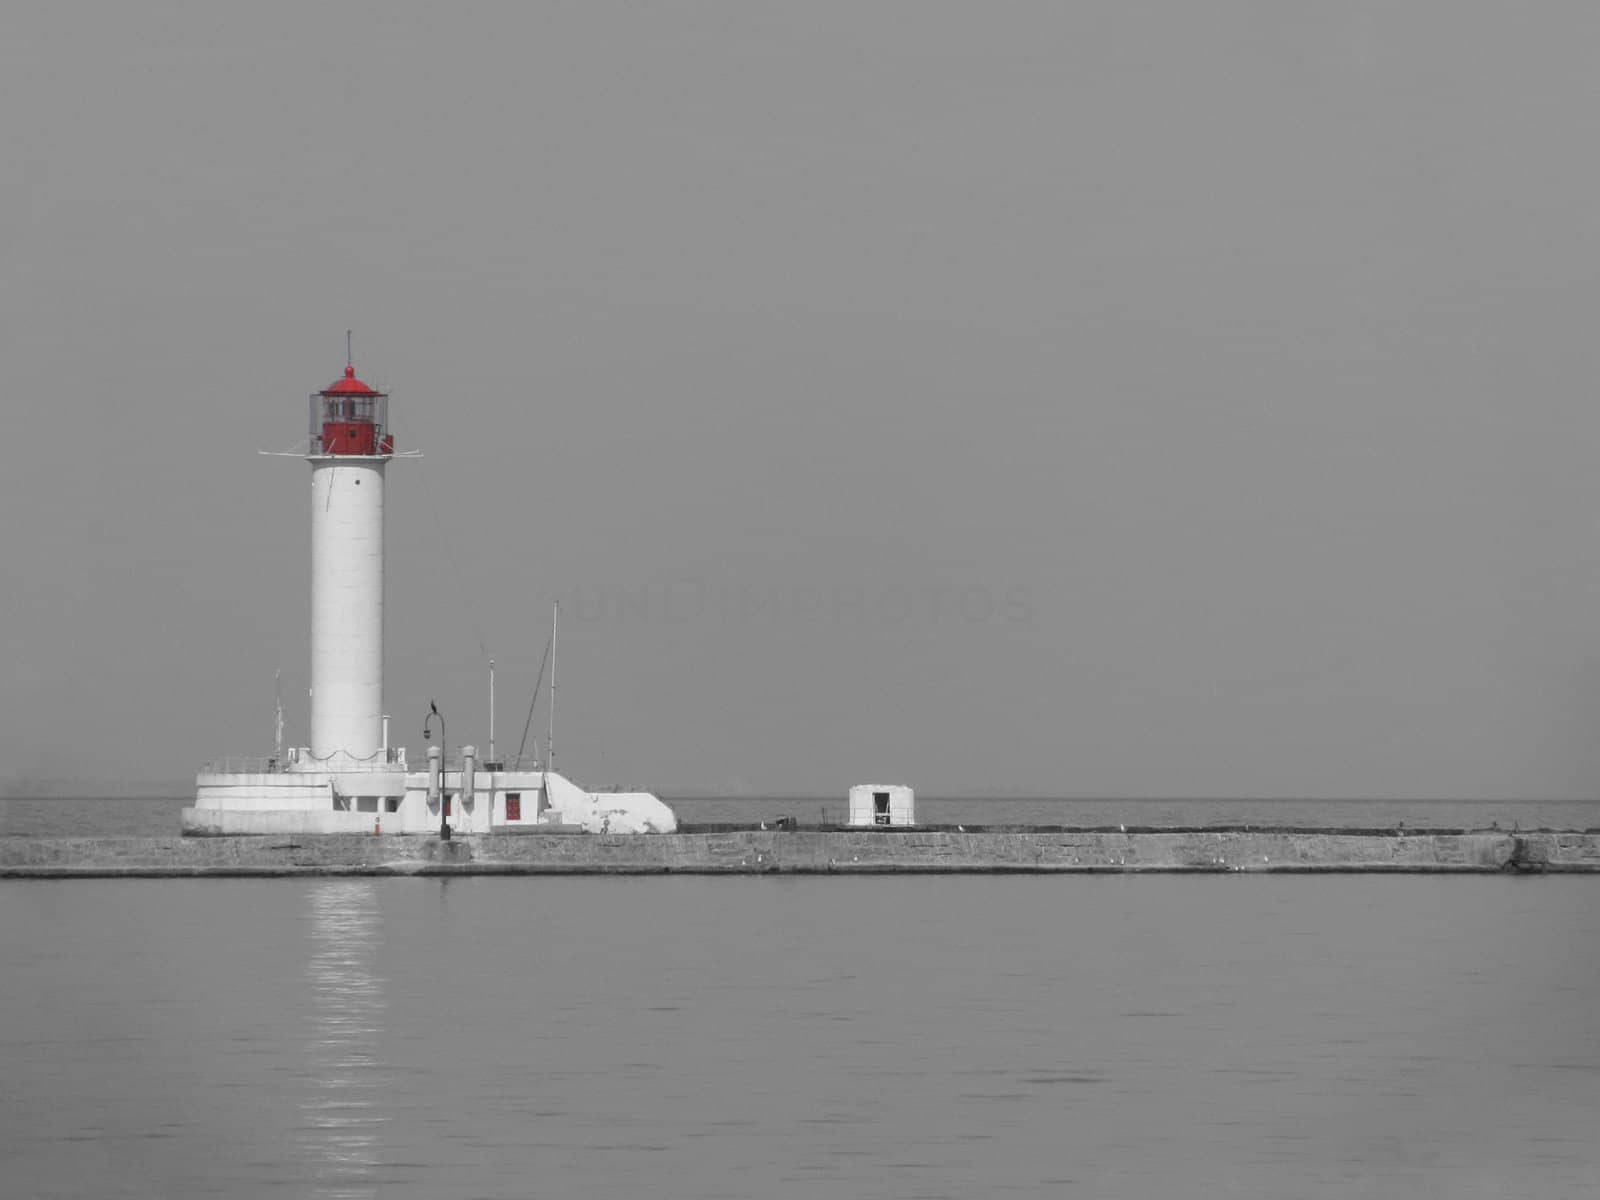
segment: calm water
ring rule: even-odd
[[[1399,821],[1411,828],[1488,828],[1496,822],[1502,827],[1578,829],[1600,828],[1600,801],[1455,801],[1155,800],[944,799],[917,797],[918,820],[926,824],[1107,826],[1121,824],[1145,826],[1237,825],[1308,827],[1394,828]],[[180,811],[192,798],[133,799],[0,797],[0,836],[175,836],[180,830]],[[804,824],[841,823],[847,818],[842,798],[792,797],[751,800],[669,797],[669,803],[685,823],[754,823],[791,815]]]
[[[9,1196],[836,1197],[1593,1196],[1600,1187],[1600,882],[1594,878],[1232,877],[747,879],[741,878],[0,882],[0,1191]]]

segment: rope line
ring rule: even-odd
[[[547,640],[547,644],[539,671],[521,741],[519,745],[518,758],[520,759],[524,751],[534,712],[541,689],[545,670],[548,664],[553,642],[553,632],[551,638]]]

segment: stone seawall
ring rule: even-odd
[[[1273,872],[1326,873],[1600,873],[1600,832],[1377,832],[1227,829],[1172,831],[791,831],[737,830],[669,835],[589,835],[562,833],[460,836],[447,843],[430,836],[370,836],[40,839],[0,838],[0,878],[44,878],[343,875],[769,874]]]

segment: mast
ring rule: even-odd
[[[489,672],[489,726],[488,745],[489,751],[488,762],[495,762],[495,683],[494,660],[490,659],[488,664]]]
[[[553,740],[555,708],[556,678],[556,661],[555,644],[560,603],[556,600],[553,604],[550,665],[551,670],[549,728],[547,739],[547,770],[554,770],[553,750]]]

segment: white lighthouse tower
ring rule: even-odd
[[[307,458],[312,467],[312,571],[310,757],[332,769],[373,761],[383,752],[384,518],[385,470],[395,450],[387,419],[388,396],[357,379],[353,366],[347,364],[343,377],[310,397],[310,437]]]

